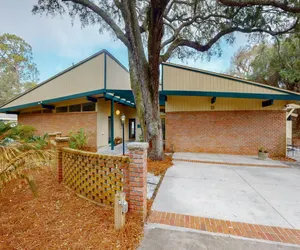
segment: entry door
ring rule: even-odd
[[[129,140],[135,140],[136,136],[136,120],[134,119],[129,119]]]

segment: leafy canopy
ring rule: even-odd
[[[256,81],[273,86],[285,88],[289,90],[300,92],[300,40],[299,36],[292,36],[282,40],[280,43],[262,44],[256,46],[240,49],[232,59],[230,72],[229,73],[236,76]]]
[[[38,71],[36,66],[33,60],[32,53],[32,49],[30,45],[26,43],[23,39],[15,35],[11,34],[4,34],[0,36],[0,90],[1,88],[0,97],[0,104],[6,101],[16,95],[35,85],[38,80]]]
[[[272,1],[251,1],[256,3],[245,3],[241,5],[243,1],[191,0],[185,0],[181,1],[173,0],[154,0],[150,1],[140,0],[127,1],[111,0],[102,1],[98,0],[39,0],[33,9],[33,13],[38,14],[45,13],[52,16],[58,14],[62,15],[67,14],[72,18],[79,18],[83,26],[92,25],[97,25],[100,32],[107,30],[124,43],[130,50],[132,46],[132,41],[130,26],[136,31],[135,40],[140,38],[144,43],[145,51],[137,51],[143,54],[147,51],[152,32],[149,23],[149,15],[153,6],[163,9],[163,36],[162,41],[157,41],[160,45],[161,50],[160,57],[160,61],[166,61],[172,56],[176,55],[183,59],[188,56],[195,56],[194,50],[202,52],[208,51],[205,55],[220,54],[221,52],[219,41],[224,36],[226,41],[231,44],[236,40],[232,32],[240,32],[248,34],[256,32],[256,35],[268,34],[274,36],[289,32],[296,28],[298,24],[298,8],[293,11],[282,7],[294,7],[287,3],[281,4],[285,6],[278,6]],[[295,3],[295,7],[299,7],[299,3]]]

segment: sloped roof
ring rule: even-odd
[[[130,83],[128,70],[112,55],[107,50],[102,50],[98,52],[74,65],[46,80],[29,90],[3,104],[0,109],[0,112],[2,112],[36,106],[43,104],[49,104],[60,101],[101,94],[105,93],[106,87],[114,89],[114,88],[119,87],[123,89],[130,89]],[[121,85],[119,80],[110,72],[115,72],[116,70],[122,79]],[[116,86],[112,83],[117,81],[119,85]]]
[[[247,98],[268,99],[266,98],[282,100],[300,100],[300,93],[295,92],[259,83],[224,74],[204,70],[176,64],[172,63],[163,63],[163,70],[162,93],[168,95],[182,95],[209,96],[224,97]]]

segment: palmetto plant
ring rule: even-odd
[[[47,143],[42,137],[37,140],[33,138],[34,139],[28,140],[29,139],[24,140],[21,136],[17,139],[13,140],[8,140],[8,136],[11,131],[16,129],[14,128],[10,128],[0,135],[0,192],[4,185],[14,179],[21,178],[25,179],[28,183],[35,195],[36,193],[36,186],[34,180],[30,174],[30,170],[36,168],[47,165],[49,164],[51,159],[53,158],[51,150],[44,148]]]

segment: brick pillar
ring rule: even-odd
[[[129,170],[127,173],[127,181],[124,183],[128,185],[128,188],[125,188],[127,192],[127,199],[130,211],[136,212],[140,214],[143,220],[146,218],[147,212],[147,155],[148,143],[132,142],[134,143],[128,143],[127,146],[129,153],[130,161]]]
[[[62,161],[62,148],[64,147],[68,147],[69,145],[69,137],[56,137],[55,139],[56,145],[56,149],[57,167],[58,181],[60,184],[63,180],[63,176]]]

